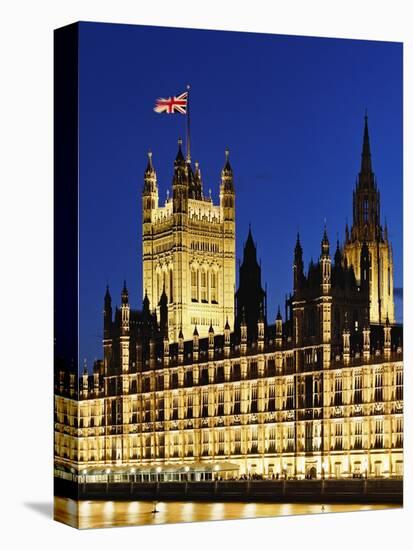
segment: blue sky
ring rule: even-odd
[[[382,222],[386,217],[393,246],[395,286],[402,288],[402,45],[398,43],[193,30],[87,23],[80,24],[79,78],[80,138],[80,361],[102,357],[102,308],[106,283],[110,285],[114,305],[119,302],[123,279],[127,280],[132,308],[141,307],[142,295],[141,253],[141,194],[147,149],[152,149],[162,203],[171,184],[178,136],[185,137],[185,116],[156,114],[152,109],[156,98],[182,93],[187,83],[191,83],[191,158],[200,162],[206,194],[210,188],[215,201],[218,197],[220,174],[224,161],[224,149],[228,147],[235,176],[237,239],[237,258],[241,257],[250,222],[262,264],[263,282],[268,284],[268,321],[274,320],[277,306],[292,287],[292,257],[297,229],[300,233],[306,263],[318,257],[325,218],[331,243],[343,238],[346,219],[352,223],[352,192],[359,169],[365,108],[368,112],[373,165],[381,194]],[[402,320],[401,300],[396,301],[396,318]]]

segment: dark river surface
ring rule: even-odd
[[[77,504],[74,500],[59,497],[55,497],[55,519],[82,529],[140,525],[156,525],[170,523],[265,517],[270,517],[326,513],[391,509],[400,508],[400,505],[384,504],[320,504],[298,503],[291,504],[281,503],[207,502],[156,502],[157,513],[153,513],[155,503],[146,501],[134,501],[130,502],[116,501],[81,501]],[[80,518],[77,526],[77,514]]]

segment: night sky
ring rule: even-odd
[[[236,203],[237,259],[241,257],[250,222],[261,260],[263,279],[268,289],[268,321],[274,320],[278,303],[283,305],[285,294],[291,291],[293,250],[299,229],[306,264],[318,257],[325,218],[333,256],[337,237],[342,241],[346,220],[352,222],[352,192],[360,165],[364,113],[368,109],[372,161],[381,194],[382,224],[386,217],[393,246],[395,286],[402,292],[402,44],[386,42],[346,40],[104,24],[82,23],[80,29],[79,77],[80,127],[80,365],[86,357],[90,369],[95,358],[102,358],[103,298],[108,283],[114,306],[119,303],[123,279],[127,281],[132,309],[142,307],[141,243],[141,195],[147,150],[152,149],[162,205],[171,184],[178,137],[185,137],[185,115],[155,114],[153,108],[156,98],[181,94],[189,82],[191,86],[191,158],[200,162],[205,194],[211,189],[215,203],[218,199],[220,173],[228,146],[235,179]],[[402,321],[402,299],[396,298],[396,320]]]

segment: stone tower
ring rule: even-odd
[[[392,249],[388,237],[387,224],[383,229],[380,220],[380,194],[372,166],[367,115],[365,119],[361,166],[353,196],[353,223],[350,231],[346,225],[346,235],[344,247],[344,255],[348,263],[353,266],[356,278],[359,282],[362,278],[361,269],[361,251],[364,241],[368,248],[370,256],[370,323],[383,324],[388,316],[390,323],[395,323],[394,310],[393,287],[393,268]]]
[[[214,205],[211,197],[204,197],[201,173],[198,162],[193,169],[189,158],[184,158],[181,139],[179,140],[172,184],[172,197],[168,197],[163,206],[159,206],[157,179],[150,152],[145,173],[142,198],[143,216],[143,294],[148,296],[151,311],[156,310],[158,321],[160,317],[160,301],[163,293],[167,296],[168,310],[168,335],[171,342],[178,342],[178,334],[182,331],[184,338],[190,338],[196,325],[200,338],[207,336],[211,324],[216,334],[223,333],[227,319],[230,326],[234,326],[235,254],[235,199],[233,174],[227,150],[225,164],[221,172],[220,205]]]

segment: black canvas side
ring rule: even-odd
[[[72,390],[70,395],[74,400],[78,399],[78,260],[78,71],[79,25],[76,23],[54,31],[54,386],[55,398],[63,392],[67,392],[72,380]],[[54,489],[55,496],[69,496],[77,500],[78,496],[77,484],[73,483],[62,488],[62,480],[55,478]],[[59,420],[55,416],[54,423]]]

